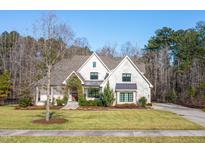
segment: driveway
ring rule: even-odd
[[[185,118],[202,126],[205,127],[205,112],[201,111],[203,110],[197,109],[186,107],[179,105],[168,103],[154,103],[153,106],[154,109],[156,109],[168,111],[175,113]]]

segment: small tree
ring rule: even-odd
[[[103,101],[105,106],[111,105],[114,101],[115,100],[114,96],[114,92],[113,91],[110,87],[109,82],[108,82],[104,90],[103,95]]]
[[[40,51],[41,57],[41,64],[45,66],[47,75],[47,82],[46,89],[47,93],[46,110],[46,121],[49,121],[51,116],[50,115],[50,106],[49,108],[51,97],[50,95],[51,91],[51,71],[53,68],[54,64],[55,64],[61,59],[63,59],[64,55],[66,52],[67,47],[72,39],[73,37],[73,33],[71,29],[67,24],[63,23],[64,24],[59,23],[57,16],[54,13],[50,12],[44,16],[36,26],[37,30],[40,30],[35,32],[41,37],[38,42],[38,46]]]
[[[0,103],[3,104],[4,104],[4,100],[7,98],[11,88],[10,74],[9,71],[3,71],[5,72],[1,75],[0,76]]]

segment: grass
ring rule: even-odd
[[[0,129],[33,129],[54,130],[52,129],[61,130],[138,130],[142,129],[149,130],[178,130],[182,129],[183,130],[204,129],[204,128],[173,113],[164,111],[156,110],[147,110],[143,109],[135,110],[120,110],[98,111],[88,111],[72,110],[74,111],[68,110],[67,111],[61,110],[55,110],[57,116],[61,116],[68,120],[68,122],[61,124],[53,124],[49,125],[41,124],[35,124],[31,121],[42,118],[44,111],[40,110],[15,110],[13,106],[0,106]]]
[[[205,143],[205,137],[90,137],[92,136],[86,137],[48,137],[43,136],[45,137],[18,136],[19,137],[0,137],[0,143],[40,143],[44,142],[49,143]]]
[[[201,110],[205,112],[205,108],[204,108]]]

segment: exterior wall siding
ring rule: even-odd
[[[98,80],[104,80],[104,79],[106,75],[106,73],[108,73],[107,69],[105,67],[98,58],[94,55],[95,56],[92,56],[90,60],[79,70],[79,72],[84,79],[86,80],[90,80],[90,72],[98,72]],[[96,67],[93,67],[93,62],[96,62]]]
[[[125,59],[111,75],[108,80],[111,88],[115,91],[115,87],[116,83],[137,83],[137,89],[135,98],[135,102],[138,102],[139,98],[143,97],[143,96],[147,98],[148,102],[150,102],[150,87],[149,85],[136,69],[134,67],[130,62],[128,59]],[[131,73],[131,82],[122,82],[122,74],[125,73]],[[103,90],[105,86],[106,86],[107,82],[106,82],[101,86],[103,86]],[[117,99],[119,99],[120,98],[115,99],[119,102]]]

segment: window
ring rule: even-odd
[[[94,60],[93,64],[93,68],[97,67],[96,66],[96,62]]]
[[[130,82],[131,80],[131,73],[123,73],[122,76],[122,81],[125,82]]]
[[[97,81],[98,77],[98,72],[90,72],[90,79],[96,79]]]
[[[120,92],[120,102],[133,102],[133,93],[132,92],[128,92],[126,93],[122,92],[121,94]]]
[[[99,89],[97,88],[91,88],[89,89],[88,90],[88,97],[93,98],[99,98]]]

